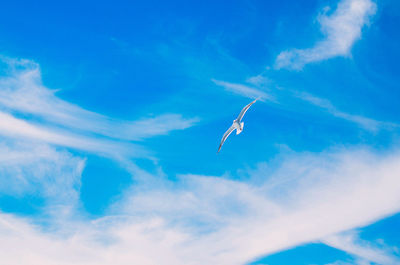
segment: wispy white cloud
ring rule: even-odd
[[[120,165],[129,170],[133,176],[143,176],[143,171],[131,162],[133,158],[142,158],[153,159],[148,151],[141,145],[133,143],[129,140],[138,140],[159,135],[165,135],[174,130],[181,130],[193,126],[198,120],[197,118],[185,119],[179,114],[163,114],[150,118],[144,118],[134,121],[117,120],[87,110],[58,98],[53,91],[42,84],[39,66],[30,60],[22,60],[0,57],[1,71],[0,84],[0,172],[2,177],[0,181],[0,193],[16,196],[23,196],[27,194],[33,194],[51,201],[52,205],[59,204],[77,205],[79,197],[79,190],[81,173],[84,167],[85,159],[68,152],[74,150],[83,151],[82,155],[90,153],[107,157],[118,161]]]
[[[307,93],[298,93],[292,91],[290,95],[305,101],[311,104],[319,107],[335,117],[349,121],[356,124],[360,127],[364,129],[372,132],[376,132],[382,129],[391,129],[399,127],[394,123],[376,120],[364,116],[348,113],[340,110],[335,107],[329,100],[317,97],[311,94]],[[250,98],[255,98],[259,97],[262,99],[272,99],[272,97],[263,92],[260,86],[264,85],[269,81],[263,75],[260,75],[249,78],[246,82],[251,83],[257,87],[252,87],[240,84],[231,83],[223,81],[216,80],[212,80],[214,83],[225,88],[226,90],[231,91],[242,96]]]
[[[259,256],[279,251],[300,244],[322,238],[327,235],[365,225],[399,210],[398,203],[400,199],[396,187],[400,185],[396,168],[400,157],[398,153],[381,157],[364,150],[313,155],[309,154],[295,156],[284,161],[280,169],[271,176],[263,175],[267,180],[262,184],[254,185],[244,182],[211,177],[184,175],[179,185],[156,187],[150,190],[136,187],[117,208],[122,209],[123,214],[144,218],[160,217],[170,226],[185,231],[185,246],[192,248],[189,252],[192,257],[196,253],[203,253],[192,264],[243,264]],[[264,168],[260,167],[260,171],[251,174],[263,174]],[[183,265],[189,257],[184,257]]]
[[[41,142],[74,149],[112,156],[123,156],[131,157],[140,155],[145,156],[146,152],[142,147],[129,143],[124,143],[105,139],[101,139],[93,137],[89,137],[64,130],[56,129],[52,129],[48,127],[37,125],[27,121],[13,117],[12,115],[6,113],[0,112],[0,135],[4,136],[10,139]]]
[[[28,194],[33,195],[51,200],[52,205],[62,204],[69,205],[76,205],[79,199],[79,193],[81,176],[85,163],[85,159],[77,157],[65,151],[59,151],[45,144],[35,144],[24,142],[0,142],[0,193],[11,195],[17,197]]]
[[[243,96],[254,99],[255,98],[259,98],[262,100],[271,99],[271,96],[257,88],[241,84],[232,83],[213,79],[212,80],[216,85],[224,87],[226,90],[240,95]]]
[[[132,121],[114,119],[94,112],[89,111],[63,100],[56,96],[56,91],[43,86],[39,64],[29,60],[0,57],[0,61],[3,73],[0,77],[0,135],[10,140],[45,144],[85,151],[123,160],[135,157],[149,157],[148,152],[140,145],[131,143],[132,140],[139,140],[160,135],[165,135],[175,130],[183,130],[196,124],[200,120],[196,118],[185,119],[179,114],[167,113],[152,117],[147,117]]]
[[[400,264],[400,258],[395,256],[392,249],[391,251],[387,246],[379,246],[363,240],[359,239],[356,233],[353,231],[327,237],[322,242],[330,246],[341,250],[353,255],[369,264],[371,262],[378,264],[391,265]]]
[[[119,135],[124,139],[141,139],[161,135],[165,135],[172,131],[177,130],[183,130],[189,128],[193,126],[199,122],[199,118],[193,118],[187,119],[183,118],[181,114],[164,114],[151,118],[146,118],[142,119],[132,122],[127,122],[119,127],[121,131]]]
[[[19,60],[7,58],[1,58],[7,65],[7,74],[0,79],[0,105],[4,110],[34,115],[39,117],[50,123],[78,131],[92,133],[123,140],[138,140],[159,135],[165,135],[174,130],[180,130],[188,128],[196,124],[200,120],[197,118],[184,118],[179,114],[174,114],[168,113],[149,118],[145,118],[135,121],[130,121],[114,119],[94,112],[89,111],[63,100],[56,96],[56,91],[45,87],[42,83],[41,74],[39,65],[34,62],[27,60]]]
[[[253,85],[257,87],[261,87],[266,85],[267,84],[271,82],[271,81],[262,74],[257,74],[259,75],[252,76],[248,78],[247,78],[246,82]]]
[[[388,122],[380,121],[369,118],[359,115],[352,114],[341,111],[336,108],[329,100],[320,98],[307,93],[302,93],[300,94],[296,94],[297,97],[303,100],[321,108],[325,110],[332,115],[339,118],[352,122],[365,129],[374,132],[378,131],[380,129],[384,128],[388,129],[398,127],[396,124]]]
[[[301,69],[307,64],[320,61],[338,56],[348,56],[355,41],[361,38],[361,32],[363,27],[368,23],[371,16],[375,14],[376,10],[376,4],[371,0],[341,0],[338,5],[336,10],[331,15],[321,14],[318,18],[322,32],[326,38],[316,43],[314,47],[306,49],[293,49],[281,52],[278,56],[275,63],[275,68]]]
[[[292,154],[282,160],[281,165],[273,174],[267,174],[262,166],[250,173],[249,178],[246,182],[215,177],[184,175],[176,183],[165,181],[135,185],[124,194],[124,198],[110,209],[110,215],[94,221],[77,221],[61,225],[69,231],[43,232],[21,219],[0,213],[0,253],[3,261],[8,264],[34,263],[39,264],[142,264],[216,264],[227,265],[244,264],[261,256],[277,252],[301,244],[325,239],[332,235],[369,224],[400,210],[400,152],[377,155],[367,150],[360,149],[312,154]],[[365,257],[369,256],[350,245],[339,244],[331,238],[328,244]],[[252,184],[252,177],[264,174],[264,181]]]

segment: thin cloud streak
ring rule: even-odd
[[[150,118],[146,118],[131,122],[126,122],[120,126],[119,130],[123,131],[119,132],[120,138],[127,139],[142,139],[162,135],[166,135],[170,132],[176,130],[183,130],[191,127],[198,123],[201,120],[198,118],[185,119],[179,114],[165,114]]]
[[[105,139],[103,140],[97,138],[87,137],[68,132],[64,130],[58,130],[33,124],[24,120],[16,118],[9,114],[0,112],[0,134],[8,138],[20,140],[36,141],[84,151],[108,155],[117,157],[122,156],[134,157],[137,156],[144,156],[146,153],[142,147],[129,143],[118,142]]]
[[[355,41],[360,40],[362,28],[368,23],[370,18],[377,12],[376,4],[370,0],[341,0],[338,5],[334,13],[330,15],[322,14],[318,17],[322,32],[326,38],[316,43],[314,47],[306,49],[293,49],[281,52],[277,57],[275,63],[275,68],[278,69],[284,68],[288,69],[301,70],[307,64],[321,61],[338,56],[348,56]]]
[[[376,132],[382,128],[391,129],[399,126],[393,123],[380,121],[369,118],[363,116],[351,114],[338,110],[331,102],[325,99],[319,98],[310,94],[306,93],[302,93],[300,94],[296,94],[297,97],[309,103],[319,107],[325,110],[329,113],[334,116],[354,123],[363,128],[372,132]]]
[[[264,92],[256,88],[240,84],[232,83],[213,79],[212,80],[216,85],[224,87],[226,90],[245,97],[252,98],[250,99],[260,98],[260,100],[264,100],[271,99],[271,96],[270,96]]]

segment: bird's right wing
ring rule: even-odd
[[[253,104],[258,100],[258,98],[256,99],[244,107],[241,111],[239,115],[236,120],[239,122],[241,121],[244,115],[251,106]]]
[[[221,140],[219,148],[217,152],[218,152],[222,149],[221,148],[225,141],[232,132],[234,131],[235,127],[232,125],[224,134]]]

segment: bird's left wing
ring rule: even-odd
[[[224,133],[224,134],[221,140],[219,148],[217,152],[218,153],[221,149],[221,148],[225,141],[235,128],[233,125]]]
[[[255,103],[258,99],[256,99],[244,107],[238,116],[236,120],[239,122],[241,121],[244,115],[248,109],[249,109],[251,105]]]

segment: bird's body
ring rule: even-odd
[[[239,123],[237,120],[234,120],[232,126],[234,126],[234,129],[236,129],[236,133],[237,135],[241,133],[243,131],[244,123],[244,122]]]
[[[231,126],[225,133],[222,138],[218,151],[218,153],[221,149],[223,144],[229,135],[235,130],[237,135],[241,133],[243,130],[244,126],[244,122],[242,122],[242,119],[247,110],[249,109],[251,105],[255,103],[258,100],[256,99],[244,107],[237,118],[234,121],[233,119],[233,123]]]

